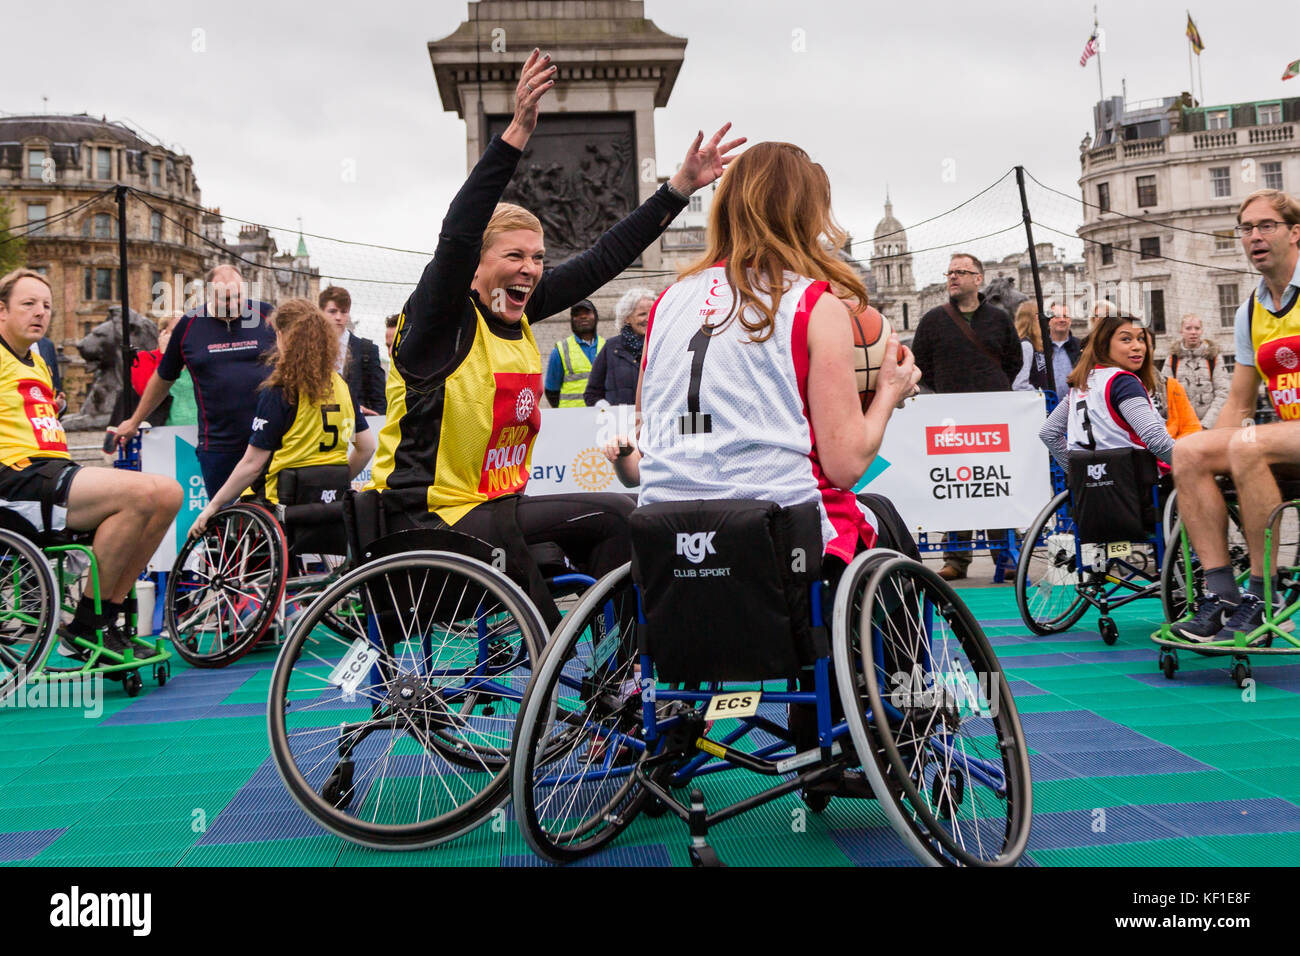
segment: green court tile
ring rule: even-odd
[[[1181,725],[1146,725],[1135,722],[1129,725],[1131,729],[1182,750],[1186,746],[1250,743],[1270,741],[1276,742],[1280,748],[1300,755],[1300,741],[1285,737],[1257,725],[1243,722],[1221,722],[1216,724],[1196,723]]]
[[[139,767],[130,767],[119,761],[101,765],[79,764],[64,764],[57,761],[48,760],[43,763],[29,769],[12,782],[20,786],[51,784],[63,784],[69,793],[84,790],[89,786],[102,792],[117,785],[139,771]],[[93,774],[87,769],[94,766]]]
[[[1293,754],[1287,764],[1251,767],[1232,771],[1232,776],[1248,784],[1284,798],[1290,799],[1290,795],[1300,793],[1300,763]]]
[[[1109,710],[1130,707],[1139,699],[1145,696],[1140,685],[1135,682],[1132,688],[1124,691],[1103,693],[1064,693],[1060,695],[1068,705],[1061,709],[1068,710],[1082,709],[1091,711],[1104,719],[1108,719]]]
[[[1207,709],[1189,710],[1185,705],[1178,703],[1157,704],[1153,702],[1145,706],[1136,705],[1131,707],[1110,708],[1104,718],[1113,722],[1136,728],[1140,725],[1153,731],[1159,728],[1183,725],[1216,717]]]
[[[0,807],[0,832],[11,832],[69,828],[93,815],[94,811],[103,801],[97,797],[93,799],[60,803],[56,802]]]
[[[1080,665],[1069,668],[1027,668],[1019,675],[1042,689],[1066,698],[1082,694],[1097,694],[1148,691],[1148,686],[1125,676],[1106,673],[1103,669],[1090,665]]]
[[[102,856],[146,850],[174,850],[173,862],[181,857],[180,850],[199,839],[187,823],[160,824],[155,822],[140,822],[114,821],[106,814],[96,814],[79,822],[56,840],[42,852],[41,857],[83,857]]]
[[[1016,696],[1015,700],[1017,711],[1021,714],[1049,712],[1059,712],[1079,709],[1060,697],[1049,693]]]
[[[65,856],[50,853],[49,848],[29,863],[34,866],[50,866],[79,868],[90,867],[173,867],[179,863],[183,850],[179,848],[154,849],[147,841],[134,850]]]
[[[1034,861],[1044,866],[1091,867],[1147,867],[1224,866],[1228,859],[1191,837],[1167,840],[1033,851],[1029,854]]]
[[[1004,667],[1013,667],[1016,657],[1068,653],[1079,648],[1078,642],[1053,642],[1048,638],[1044,638],[1038,641],[1022,644],[1002,645],[995,648],[999,660],[1003,663]],[[1056,668],[1034,668],[1040,670],[1048,670]]]
[[[1098,781],[1083,779],[1066,779],[1051,781],[1035,781],[1032,787],[1033,807],[1034,813],[1044,813],[1077,810],[1087,810],[1118,805],[1114,795],[1105,791]]]
[[[241,769],[250,773],[262,764],[269,754],[265,751],[259,752],[251,750],[221,753],[217,760],[211,752],[187,752],[170,750],[158,755],[146,765],[142,765],[140,773],[151,775],[169,775],[207,772],[217,767],[228,770]]]
[[[100,735],[101,739],[76,743],[59,749],[55,754],[60,762],[93,764],[108,760],[120,760],[145,761],[156,757],[175,745],[174,741],[159,740],[143,741],[123,741],[108,739],[105,735]]]
[[[1217,771],[1203,771],[1186,773],[1119,776],[1093,779],[1093,783],[1110,795],[1113,801],[1110,805],[1143,805],[1257,799],[1270,795],[1265,789],[1231,774]]]
[[[344,842],[334,836],[322,835],[291,840],[263,841],[251,843],[193,845],[178,863],[184,867],[204,866],[271,866],[278,867],[301,866],[334,866]]]
[[[1260,721],[1279,718],[1285,720],[1290,720],[1300,724],[1300,694],[1292,694],[1288,696],[1251,701],[1236,700],[1227,702],[1221,701],[1207,706],[1207,711],[1220,714],[1229,719],[1237,720]]]
[[[1198,840],[1213,851],[1226,858],[1232,865],[1247,866],[1294,867],[1300,858],[1300,834],[1294,833],[1276,834],[1228,835],[1220,836],[1202,837]]]
[[[1189,756],[1215,767],[1225,770],[1235,770],[1265,768],[1275,765],[1280,751],[1277,745],[1264,742],[1244,744],[1227,744],[1203,746],[1185,746],[1178,748]]]
[[[720,828],[710,833],[709,841],[722,861],[732,866],[776,867],[842,867],[852,865],[848,858],[831,840],[815,838],[808,834],[791,834],[778,838],[731,837],[723,835]],[[682,840],[683,845],[689,842],[688,838]]]
[[[498,843],[494,848],[480,847],[476,849],[456,848],[450,844],[414,851],[380,850],[359,846],[343,841],[337,841],[341,846],[335,865],[341,867],[398,867],[402,868],[499,867],[502,861],[501,834],[497,834]]]
[[[167,775],[155,772],[135,776],[118,782],[111,792],[115,797],[118,793],[128,798],[152,795],[158,796],[185,795],[194,793],[227,791],[234,793],[250,779],[254,771],[246,768],[236,767],[232,768],[214,768],[209,772],[186,772]]]

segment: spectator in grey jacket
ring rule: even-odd
[[[1219,353],[1218,343],[1203,337],[1202,320],[1194,314],[1186,314],[1182,320],[1180,339],[1172,347],[1163,367],[1164,375],[1177,379],[1183,386],[1202,425],[1207,428],[1213,427],[1227,398],[1229,390],[1229,376]]]

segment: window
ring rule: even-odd
[[[1158,335],[1166,332],[1165,312],[1163,290],[1157,289],[1150,289],[1145,292],[1145,311],[1148,325],[1152,332]]]
[[[1230,120],[1229,111],[1225,110],[1217,110],[1207,113],[1206,120],[1206,128],[1209,130],[1223,130],[1230,128]]]
[[[1220,326],[1224,329],[1233,329],[1235,322],[1235,313],[1240,303],[1237,284],[1222,284],[1217,287],[1218,294]]]
[[[1139,240],[1140,246],[1140,258],[1144,260],[1160,258],[1160,241],[1159,237],[1143,237]]]
[[[1140,176],[1136,177],[1137,195],[1137,202],[1139,206],[1145,208],[1154,207],[1157,203],[1156,178],[1153,174],[1149,176]]]
[[[45,150],[33,149],[28,151],[28,178],[35,179],[42,179],[44,172],[44,165],[47,158],[47,154]]]
[[[1263,181],[1264,188],[1283,190],[1282,164],[1280,161],[1262,162],[1261,167],[1263,175]]]
[[[94,214],[92,236],[97,239],[108,239],[113,237],[112,220],[110,215],[104,213]]]
[[[45,235],[46,233],[43,221],[47,218],[47,205],[28,203],[27,208],[27,222],[32,225],[25,235],[34,237]]]
[[[1110,196],[1108,183],[1100,183],[1097,187],[1097,202],[1100,212],[1106,212],[1110,211]]]
[[[162,187],[162,160],[154,158],[150,160],[151,174],[151,185],[155,187]]]
[[[1231,252],[1236,250],[1237,244],[1235,233],[1230,230],[1220,230],[1214,232],[1214,252]]]
[[[1100,249],[1100,257],[1102,265],[1114,265],[1114,254],[1113,245],[1109,243],[1102,243]]]
[[[1214,167],[1209,169],[1211,180],[1213,198],[1223,198],[1231,195],[1230,167]]]
[[[150,217],[150,232],[152,241],[162,241],[162,215],[158,212],[151,212]]]
[[[702,212],[702,197],[698,195],[691,195],[689,198],[689,211],[695,213]]]
[[[902,318],[903,330],[905,331],[909,330],[909,308],[908,303],[904,302],[902,305]]]
[[[1258,125],[1275,125],[1281,123],[1281,107],[1279,103],[1260,105],[1256,107],[1256,121]]]
[[[88,300],[112,300],[114,296],[114,268],[85,268],[84,273],[84,298]]]

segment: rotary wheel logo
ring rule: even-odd
[[[44,398],[43,393],[39,386],[32,386],[29,391],[29,395],[33,400],[40,401]]]
[[[532,390],[526,387],[518,393],[516,403],[515,412],[517,420],[521,423],[527,421],[531,417],[536,405],[536,399]]]
[[[1286,346],[1282,346],[1275,352],[1275,357],[1279,364],[1290,370],[1295,369],[1300,362],[1300,359],[1293,350]]]
[[[613,468],[600,449],[593,447],[579,452],[572,462],[571,470],[574,480],[583,491],[596,492],[605,490],[616,478]]]

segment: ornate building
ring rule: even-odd
[[[1271,187],[1295,193],[1300,186],[1300,97],[1205,107],[1185,95],[1129,105],[1119,96],[1098,103],[1094,110],[1094,134],[1080,145],[1080,182],[1085,218],[1077,233],[1084,241],[1088,276],[1102,294],[1124,307],[1141,311],[1158,334],[1157,356],[1162,356],[1178,330],[1182,314],[1197,313],[1202,319],[1207,337],[1214,337],[1228,359],[1232,353],[1234,312],[1260,279],[1246,260],[1233,230],[1237,208],[1246,195],[1258,188]]]
[[[894,329],[901,335],[914,331],[921,314],[918,310],[918,297],[913,274],[913,264],[904,227],[894,216],[892,203],[887,194],[884,207],[885,215],[875,226],[870,264],[870,270],[874,283],[872,303],[891,323]]]
[[[208,266],[230,260],[239,270],[242,278],[249,286],[251,296],[272,303],[295,297],[305,297],[316,301],[320,291],[320,271],[311,266],[305,241],[300,233],[295,251],[279,252],[277,243],[264,225],[241,225],[236,241],[227,241],[223,234],[223,221],[219,208],[203,213],[203,234],[208,241],[220,246],[219,250],[210,246],[208,250]]]
[[[126,184],[146,194],[147,203],[133,196],[127,207],[128,298],[133,309],[144,314],[155,314],[154,287],[201,278],[205,267],[203,244],[194,232],[200,193],[189,156],[147,140],[124,124],[84,115],[0,116],[0,195],[10,206],[9,228],[25,225],[27,265],[48,276],[54,295],[54,313],[49,335],[60,352],[70,409],[78,409],[87,387],[84,363],[73,345],[108,316],[109,308],[120,301],[117,205],[111,192],[116,184]],[[83,203],[87,204],[64,218],[58,218]]]

